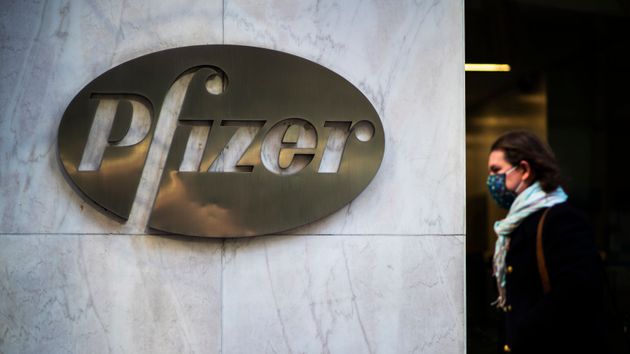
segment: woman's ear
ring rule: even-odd
[[[519,167],[523,170],[523,180],[530,183],[534,176],[533,175],[533,171],[529,162],[523,160],[519,163]]]

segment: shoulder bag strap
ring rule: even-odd
[[[544,254],[543,250],[542,235],[543,227],[545,218],[551,207],[550,207],[545,210],[538,224],[537,232],[536,249],[537,262],[540,276],[544,293],[549,293],[551,286],[548,271],[546,266]]]

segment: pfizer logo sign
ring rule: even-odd
[[[148,226],[156,230],[193,236],[222,237],[252,236],[283,231],[320,219],[344,206],[363,191],[378,171],[384,152],[384,132],[378,114],[365,96],[347,80],[321,65],[286,53],[266,49],[229,45],[206,45],[171,49],[142,56],[113,68],[92,81],[75,96],[64,113],[58,132],[58,147],[61,166],[68,178],[85,197],[119,218],[127,219],[140,185],[148,154],[154,145],[163,149],[162,175],[155,188]],[[165,106],[165,99],[174,86],[183,86],[184,93],[175,109]],[[168,130],[168,139],[158,139],[156,131]],[[163,113],[168,109],[176,115]]]

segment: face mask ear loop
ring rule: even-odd
[[[519,165],[516,165],[514,166],[507,171],[505,173],[506,177],[508,175],[515,170],[518,166]]]
[[[519,193],[519,190],[521,186],[523,183],[523,182],[522,180],[516,188],[514,192],[517,194]]]
[[[522,179],[519,184],[517,186],[514,192],[516,194],[520,193],[519,192],[519,190],[524,181]],[[516,165],[508,171],[506,172],[506,176],[510,173],[514,171],[519,165]]]

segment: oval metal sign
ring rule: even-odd
[[[192,236],[225,237],[251,236],[279,232],[315,221],[345,206],[366,187],[378,171],[384,152],[384,132],[378,114],[365,96],[347,80],[321,65],[290,54],[266,49],[231,45],[206,45],[171,49],[149,54],[124,63],[106,72],[91,82],[76,95],[67,108],[60,123],[58,135],[59,156],[66,175],[87,198],[120,218],[127,219],[134,201],[150,146],[155,143],[166,148],[167,156],[148,224],[153,229]],[[178,108],[171,141],[157,141],[154,137],[159,117],[167,117],[162,112],[167,94],[175,84],[186,84],[185,95]]]

